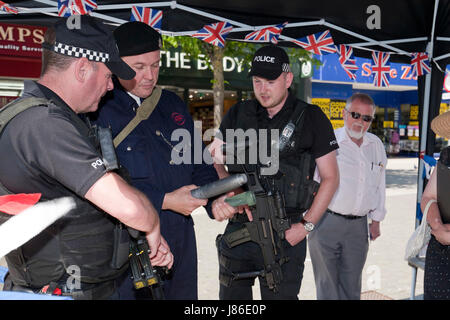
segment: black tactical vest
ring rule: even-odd
[[[301,150],[299,146],[301,137],[302,126],[305,115],[301,112],[309,106],[304,102],[297,99],[292,115],[279,128],[263,128],[266,129],[279,129],[280,134],[286,124],[292,119],[294,123],[301,116],[287,147],[279,154],[279,173],[274,176],[274,183],[284,196],[286,212],[290,216],[297,215],[310,208],[315,194],[318,190],[319,184],[313,180],[313,176],[315,168],[315,161],[311,153],[307,150]],[[245,131],[251,128],[255,129],[259,129],[257,110],[257,104],[256,99],[239,103],[234,129],[242,129]],[[237,166],[233,166],[231,170],[236,170]]]
[[[52,282],[63,281],[69,276],[86,283],[97,283],[117,278],[128,266],[127,262],[120,266],[113,266],[112,261],[115,254],[114,233],[117,233],[118,221],[96,207],[86,200],[81,198],[76,195],[72,195],[77,206],[67,214],[25,244],[6,255],[6,259],[12,281],[16,285],[34,288],[39,288]],[[10,119],[5,122],[4,112],[12,108],[25,99],[20,99],[9,104],[0,111],[0,133]],[[28,98],[33,99],[27,108],[22,105],[21,111],[33,106],[42,106],[53,107],[56,112],[59,108],[54,106],[49,100],[46,104],[42,104],[42,99]],[[72,119],[75,127],[86,126],[86,124],[74,114]],[[0,225],[8,220],[11,216],[0,212]],[[0,194],[4,195],[10,192],[0,189]],[[41,199],[42,202],[50,199]]]

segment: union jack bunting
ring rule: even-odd
[[[412,67],[412,71],[413,77],[421,76],[431,72],[431,69],[428,56],[426,53],[420,52],[422,53],[413,53],[412,56],[411,63]]]
[[[206,25],[196,33],[191,36],[194,37],[216,46],[225,47],[225,40],[228,34],[233,28],[231,24],[227,22],[217,22],[217,23]]]
[[[326,30],[325,32],[313,34],[306,37],[297,39],[291,41],[293,42],[306,50],[319,55],[334,53],[337,51],[335,46],[329,30]]]
[[[388,62],[390,54],[385,52],[372,52],[372,56],[374,64],[371,67],[372,73],[374,76],[374,85],[378,87],[389,87],[390,71],[390,65]]]
[[[149,25],[153,28],[159,30],[161,30],[161,28],[163,13],[161,10],[157,10],[145,7],[133,6],[132,7],[131,12],[131,16],[130,21],[138,21],[143,22]]]
[[[6,3],[2,1],[0,1],[0,11],[5,11],[3,12],[18,14],[18,10],[17,8]]]
[[[87,14],[97,8],[97,3],[93,0],[58,0],[58,16],[63,17],[68,17],[75,14],[83,15]]]
[[[350,79],[355,80],[356,78],[356,71],[358,70],[358,66],[356,65],[356,61],[353,55],[353,48],[349,46],[343,45],[338,45],[340,46],[336,46],[337,52],[339,55],[339,61],[344,70],[350,78]]]
[[[284,22],[286,23],[279,24],[275,26],[272,26],[264,28],[257,30],[254,31],[245,36],[245,40],[253,41],[258,42],[272,42],[273,44],[277,44],[278,42],[278,38],[282,31],[284,27],[288,22]]]

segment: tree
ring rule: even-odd
[[[195,38],[184,36],[173,37],[163,36],[164,46],[180,47],[186,53],[192,57],[197,57],[201,54],[207,56],[206,63],[213,73],[212,85],[214,101],[214,128],[218,128],[221,122],[223,114],[225,86],[226,82],[224,78],[223,63],[224,56],[233,56],[241,58],[243,65],[250,66],[251,60],[256,50],[263,45],[237,41],[226,41],[225,48],[215,46]],[[311,58],[308,52],[300,48],[289,48],[287,51],[291,61],[300,59],[302,61],[311,61],[315,66],[320,63],[318,60]]]

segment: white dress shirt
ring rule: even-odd
[[[366,133],[363,138],[363,142],[360,147],[350,139],[344,127],[335,130],[335,134],[339,145],[337,152],[337,160],[339,169],[340,183],[328,207],[329,209],[338,213],[363,216],[367,214],[370,219],[380,221],[384,219],[386,213],[385,204],[385,172],[387,161],[385,149],[380,139],[372,133]]]
[[[128,95],[135,100],[138,106],[142,105],[141,104],[141,102],[140,97],[137,96],[129,92],[127,92]],[[135,112],[137,111],[135,110],[134,110]]]

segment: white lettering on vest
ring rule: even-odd
[[[96,161],[91,163],[91,166],[95,169],[97,169],[98,166],[102,166],[103,165],[103,161],[101,159],[97,159]]]

